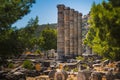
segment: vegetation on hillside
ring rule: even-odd
[[[37,25],[39,24],[35,22],[38,22],[38,18],[37,17],[34,19],[30,19],[33,20],[29,22],[33,24],[29,25],[29,24],[24,28],[20,28],[22,29],[18,30],[19,35],[18,36],[21,43],[21,48],[25,50],[28,49],[29,51],[33,51],[34,53],[34,51],[39,49],[41,51],[46,51],[52,49],[56,49],[57,47],[56,48],[57,42],[57,30],[52,28],[48,25],[44,26],[44,28],[39,28],[42,26]],[[42,29],[40,31],[36,30],[38,29]],[[34,24],[35,23],[37,24]]]

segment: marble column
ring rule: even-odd
[[[65,7],[64,14],[64,41],[65,39],[64,43],[65,49],[65,53],[64,51],[65,56],[69,56],[70,52],[70,27],[69,27],[70,25],[69,22],[70,24],[69,19],[70,8],[69,7]]]
[[[70,16],[69,14],[70,18],[70,55],[71,57],[74,53],[74,9],[70,9]]]
[[[74,55],[77,56],[78,54],[78,12],[76,11],[74,11]]]
[[[78,16],[78,55],[82,55],[82,13],[79,13]]]
[[[62,5],[57,5],[58,11],[58,23],[57,32],[58,30],[57,39],[57,47],[58,59],[62,59],[62,58],[64,55],[64,10],[65,6],[61,4]]]

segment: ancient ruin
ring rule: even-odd
[[[57,31],[58,29],[57,41],[57,45],[58,59],[62,59],[65,56],[74,57],[80,55],[82,55],[82,14],[77,11],[75,11],[75,10],[65,6],[62,4],[57,6],[58,10],[58,26]]]

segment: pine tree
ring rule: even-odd
[[[119,0],[117,0],[117,4],[116,2],[113,2],[113,0],[109,0],[109,2],[105,2],[104,0],[101,4],[93,4],[92,8],[91,9],[90,18],[89,22],[91,26],[89,31],[88,32],[88,33],[85,40],[84,39],[84,43],[91,47],[95,53],[97,53],[109,59],[114,60],[120,60],[119,58],[120,56],[120,43],[119,45],[120,41],[120,31],[119,33],[120,29],[120,5],[118,5],[120,2]]]

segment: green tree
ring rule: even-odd
[[[120,53],[119,55],[120,51],[120,37],[119,39],[120,35],[120,31],[119,33],[120,29],[120,5],[118,5],[120,2],[119,0],[116,0],[116,2],[113,2],[113,0],[109,0],[109,2],[105,2],[104,0],[101,4],[96,4],[94,3],[91,9],[90,18],[89,22],[91,26],[89,31],[88,32],[88,33],[85,40],[84,39],[84,43],[91,47],[95,53],[97,53],[109,59],[114,60],[120,60]],[[119,3],[116,3],[117,2]]]
[[[48,26],[41,32],[40,41],[41,41],[40,44],[41,48],[46,51],[46,50],[55,49],[57,48],[57,31],[54,29],[49,28],[49,26]],[[42,42],[42,43],[41,44],[41,42]]]
[[[31,7],[34,2],[35,4],[35,0],[0,0],[0,33],[3,29],[4,30],[11,27],[11,25],[17,21],[17,20],[22,18],[22,17],[30,12],[30,7]]]
[[[38,26],[38,18],[37,15],[35,19],[31,18],[29,22],[28,20],[28,23],[26,27],[24,28],[19,29],[18,32],[18,38],[22,46],[20,47],[25,50],[26,48],[31,49],[32,49],[35,44],[38,44],[38,42],[37,38],[35,34],[35,32]]]
[[[18,41],[17,30],[11,27],[13,23],[14,23],[18,20],[22,18],[23,16],[27,15],[30,11],[30,7],[32,7],[32,4],[35,3],[35,0],[0,0],[0,65],[5,59],[5,57],[9,56],[7,55],[11,56],[11,54],[18,53],[19,53],[19,49],[18,45],[19,45]]]

